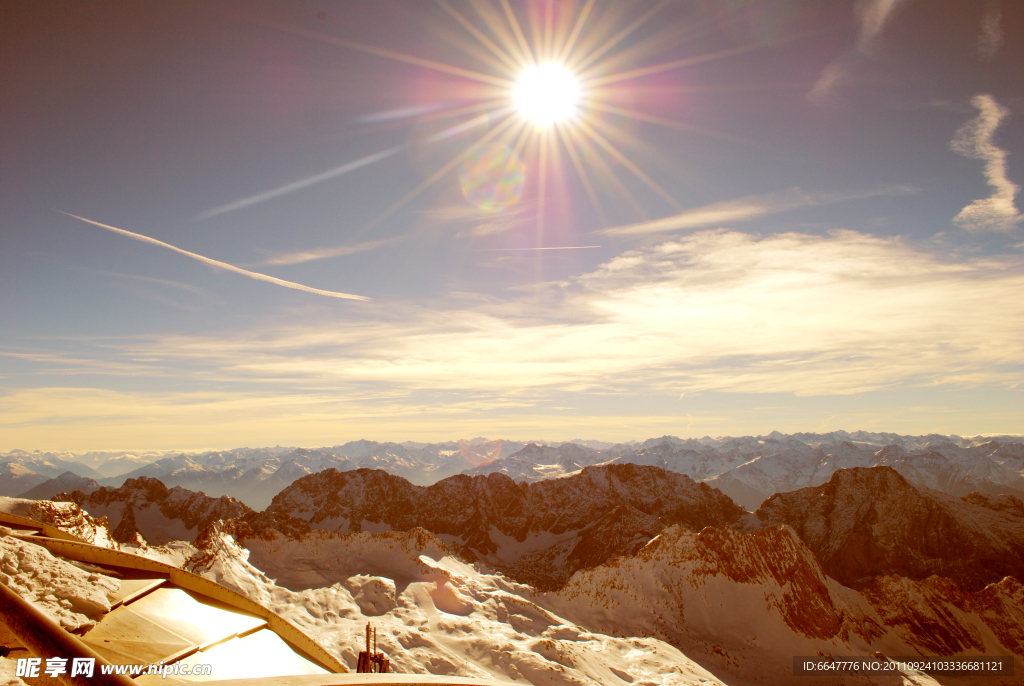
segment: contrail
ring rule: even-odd
[[[344,165],[298,181],[209,210],[197,215],[197,219],[207,219],[222,214],[247,207],[324,181],[374,163],[390,156],[401,150],[402,146],[399,146],[355,160]]]
[[[72,214],[57,210],[62,214],[131,238],[143,242],[166,248],[214,267],[240,274],[254,279],[271,283],[284,287],[329,297],[367,301],[368,297],[319,289],[280,279],[264,274],[247,270],[182,249],[153,238],[101,223]]]

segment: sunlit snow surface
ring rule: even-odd
[[[493,678],[542,685],[622,684],[649,685],[722,684],[717,678],[666,642],[649,638],[618,638],[589,632],[527,600],[535,590],[480,571],[445,554],[443,543],[428,533],[415,530],[407,533],[363,534],[319,539],[316,549],[304,551],[325,567],[320,574],[338,579],[334,584],[295,592],[286,586],[307,587],[310,564],[291,565],[303,552],[287,539],[245,541],[253,550],[242,549],[227,533],[213,539],[210,557],[193,570],[237,590],[278,612],[354,669],[366,621],[372,621],[377,630],[378,644],[389,656],[396,671]],[[261,565],[273,579],[251,562]]]

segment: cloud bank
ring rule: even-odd
[[[92,388],[30,388],[0,396],[0,444],[39,443],[59,426],[69,442],[89,436],[94,445],[150,445],[179,445],[185,435],[196,445],[291,436],[298,442],[338,438],[479,435],[552,436],[599,435],[617,439],[680,432],[682,413],[693,413],[699,432],[719,433],[724,422],[763,421],[742,411],[737,403],[788,394],[809,413],[790,428],[797,431],[821,406],[855,405],[857,393],[877,393],[873,417],[842,421],[893,429],[894,413],[913,410],[900,401],[912,394],[933,399],[928,405],[956,404],[954,417],[987,431],[1005,431],[1021,422],[1018,385],[1024,380],[1024,259],[1019,255],[953,261],[902,242],[845,230],[822,236],[794,233],[763,236],[719,230],[704,231],[622,254],[576,279],[511,292],[500,300],[473,294],[433,302],[393,301],[355,321],[274,320],[249,331],[200,336],[172,335],[104,341],[102,348],[87,341],[56,359],[18,360],[29,367],[34,387],[51,372],[63,387],[76,367],[91,371]],[[912,425],[926,432],[945,422],[934,413]],[[704,406],[710,394],[738,399],[716,410]],[[1007,398],[994,407],[965,405],[967,398]],[[125,391],[125,379],[147,379],[143,390]],[[888,398],[893,411],[879,412],[879,397]],[[199,382],[220,389],[214,394],[199,391]],[[119,362],[114,368],[96,366],[102,359]]]
[[[987,198],[976,200],[961,210],[954,220],[957,225],[969,231],[1008,231],[1021,221],[1021,214],[1013,201],[1021,188],[1007,178],[1006,151],[996,146],[993,139],[996,129],[1009,114],[1009,110],[1001,106],[990,94],[978,94],[972,100],[972,105],[979,110],[979,115],[959,128],[950,144],[951,149],[966,157],[985,161],[984,176],[993,193]]]
[[[611,394],[714,391],[745,393],[791,392],[800,395],[847,395],[899,384],[1005,384],[1020,381],[1024,349],[1024,301],[1013,295],[1024,289],[1024,266],[1019,257],[952,263],[900,241],[840,230],[825,237],[790,232],[764,237],[730,231],[705,231],[649,248],[629,251],[571,282],[552,284],[500,301],[482,301],[479,296],[446,305],[388,304],[385,318],[353,325],[281,325],[243,337],[170,337],[126,352],[170,365],[213,365],[204,372],[224,381],[258,380],[288,386],[362,387],[399,392],[428,389],[509,398],[590,391]]]

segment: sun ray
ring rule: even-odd
[[[511,80],[472,70],[462,68],[428,59],[420,58],[358,42],[309,30],[278,22],[256,18],[249,18],[253,22],[294,34],[311,38],[324,42],[429,69],[462,77],[507,89],[514,87],[515,83]]]
[[[549,61],[553,59],[554,21],[554,4],[553,0],[546,0],[544,22],[543,45],[543,59]]]
[[[535,246],[543,246],[546,210],[547,162],[548,145],[550,137],[541,135],[540,140],[538,179],[537,223]],[[535,262],[535,278],[538,282],[541,280],[542,256],[538,251]]]
[[[604,150],[667,202],[679,211],[684,211],[683,206],[658,184],[587,122],[580,120],[578,124],[581,130],[590,137]]]
[[[501,4],[524,57],[525,61],[529,64],[536,64],[537,60],[535,55],[531,51],[528,43],[520,25],[508,0],[501,0]]]
[[[663,0],[632,22],[590,54],[582,57],[580,61],[571,64],[571,68],[577,73],[581,73],[609,50],[613,48],[634,31],[645,23],[667,5],[672,0]]]
[[[596,0],[587,0],[587,1],[577,17],[576,21],[570,34],[558,55],[556,61],[560,63],[565,63],[568,59],[584,25],[586,20],[595,4]]]
[[[425,190],[434,184],[470,155],[491,140],[495,138],[517,121],[517,116],[510,114],[490,131],[486,133],[445,164],[392,205],[355,233],[353,237],[358,237],[375,227]]]
[[[503,62],[514,73],[521,69],[521,64],[516,62],[514,58],[494,42],[481,31],[460,13],[456,10],[445,0],[436,0],[436,2],[468,32],[475,38],[495,56]]]
[[[591,182],[589,175],[580,159],[568,132],[563,127],[556,125],[556,130],[584,187],[585,191],[603,226],[607,227],[609,223],[599,201],[595,190]]]
[[[648,214],[639,203],[631,191],[618,177],[615,172],[595,148],[591,144],[590,139],[584,135],[577,137],[577,142],[582,150],[581,160],[589,159],[613,189],[625,198],[637,215],[644,218],[648,218]],[[580,127],[576,127],[575,131],[581,133]]]
[[[513,79],[518,70],[510,67],[500,59],[494,56],[491,51],[479,45],[478,42],[465,35],[458,26],[444,25],[434,22],[423,20],[423,26],[439,39],[457,48],[468,55],[477,69]]]
[[[435,121],[479,112],[498,111],[508,108],[508,96],[504,95],[501,97],[495,98],[456,108],[429,113],[418,117],[418,121]]]
[[[482,0],[470,0],[471,5],[493,34],[495,38],[518,65],[517,70],[530,63],[530,57],[522,53],[521,48],[506,22],[494,9],[493,3]]]
[[[587,108],[619,115],[638,121],[655,124],[673,129],[748,145],[757,145],[752,141],[681,122],[671,120],[630,109],[622,108],[604,103],[595,98],[586,102]]]
[[[548,146],[549,136],[540,136],[539,141],[538,184],[538,204],[536,238],[536,245],[543,245],[544,226],[546,212],[547,170]]]
[[[521,158],[523,157],[523,150],[530,141],[535,127],[530,126],[528,122],[524,121],[520,131],[517,135],[513,149],[517,156]]]
[[[638,78],[666,71],[673,70],[756,51],[770,47],[778,46],[782,42],[788,42],[804,36],[796,35],[782,40],[770,42],[758,42],[732,48],[725,49],[706,54],[657,64],[608,75],[603,77],[595,77],[587,80],[587,85],[594,88],[620,82],[624,80]]]

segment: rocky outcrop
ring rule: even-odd
[[[755,514],[765,526],[790,525],[818,558],[827,574],[853,588],[869,587],[876,577],[897,575],[919,580],[936,575],[954,580],[964,591],[978,591],[1008,575],[1024,579],[1024,519],[1016,513],[1015,498],[972,496],[962,499],[912,485],[890,467],[838,470],[826,484],[775,495],[765,501]]]
[[[40,500],[32,502],[25,515],[36,521],[53,526],[79,538],[87,543],[103,547],[113,547],[109,523],[106,517],[95,518],[80,508],[68,495],[63,493],[55,495],[53,501]]]
[[[122,511],[122,515],[119,523],[112,533],[112,538],[119,543],[137,543],[139,539],[139,533],[136,524],[134,513],[134,509],[131,502],[126,502]]]
[[[963,497],[964,501],[998,512],[1009,514],[1024,518],[1024,502],[1014,496],[1006,494],[991,495],[974,492]]]
[[[228,496],[214,498],[179,487],[168,488],[159,480],[150,476],[127,480],[121,488],[102,487],[88,495],[79,491],[65,496],[92,514],[107,516],[115,529],[134,541],[129,528],[142,535],[150,544],[161,545],[172,540],[193,540],[200,531],[214,521],[229,519],[246,519],[255,513],[244,504]]]

